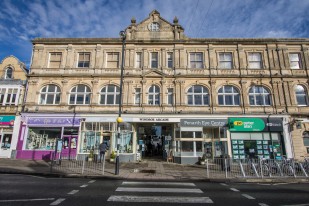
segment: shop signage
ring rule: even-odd
[[[71,125],[79,126],[81,119],[79,118],[50,118],[34,117],[36,118],[29,117],[27,123],[29,125],[57,125],[62,126],[60,125],[67,126],[73,126]]]
[[[179,119],[174,118],[162,117],[142,117],[138,118],[133,118],[132,121],[135,122],[179,122]]]
[[[7,125],[11,126],[14,125],[15,117],[16,116],[0,116],[0,125]]]
[[[235,131],[239,132],[246,131],[283,131],[283,129],[282,120],[279,118],[229,118],[229,127],[230,131]]]
[[[222,127],[227,125],[227,119],[181,119],[180,122],[180,126],[183,127]]]

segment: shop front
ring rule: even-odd
[[[199,159],[203,157],[210,158],[212,159],[224,155],[228,154],[228,144],[227,123],[227,119],[214,119],[211,118],[207,119],[180,119],[180,127],[176,128],[175,147],[175,162],[182,164],[194,164],[198,163]]]
[[[280,160],[282,157],[287,155],[285,147],[286,148],[283,131],[283,123],[281,118],[239,118],[228,118],[229,125],[229,129],[231,133],[231,141],[232,155],[233,159],[265,158],[266,159],[276,159]]]
[[[51,159],[53,154],[57,152],[63,156],[63,157],[72,156],[72,157],[76,156],[77,151],[78,133],[80,125],[81,119],[75,116],[67,117],[59,116],[47,115],[45,116],[23,116],[23,121],[21,125],[20,134],[18,139],[17,150],[17,154],[16,158],[25,159]],[[57,150],[57,145],[60,141],[63,146]]]
[[[12,146],[13,134],[13,129],[15,118],[15,116],[0,116],[0,141],[1,145],[0,150],[0,158],[9,158],[11,155]]]

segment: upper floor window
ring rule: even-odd
[[[219,53],[219,68],[226,69],[232,69],[232,53],[228,53],[224,52],[226,53]]]
[[[79,53],[78,66],[78,67],[82,67],[85,68],[89,67],[90,63],[90,53],[89,53],[81,52],[83,53]]]
[[[13,69],[10,67],[8,67],[5,72],[5,79],[12,79],[13,77]]]
[[[300,69],[301,67],[300,54],[298,53],[291,53],[289,54],[290,68],[293,69]]]
[[[160,88],[158,86],[154,85],[153,85],[149,88],[148,97],[148,104],[151,105],[160,105]]]
[[[156,52],[152,52],[151,55],[151,68],[158,68],[158,53]]]
[[[255,106],[267,106],[271,105],[271,99],[270,94],[268,90],[262,86],[252,86],[249,91],[249,99],[250,105]]]
[[[238,90],[233,86],[222,86],[218,91],[218,101],[219,105],[239,105],[240,103],[240,96]]]
[[[52,52],[54,53],[50,53],[50,55],[49,68],[60,68],[61,63],[62,53],[56,52]]]
[[[119,53],[117,52],[111,52],[107,53],[107,68],[119,68]]]
[[[135,67],[138,68],[142,68],[142,52],[137,52],[136,55],[136,63]]]
[[[253,53],[248,53],[248,64],[250,69],[261,69],[262,67],[262,58],[261,53],[255,52]]]
[[[159,23],[155,22],[152,22],[149,26],[149,30],[152,31],[159,31],[160,30],[160,26]]]
[[[209,105],[209,93],[207,88],[203,86],[199,85],[194,85],[188,89],[187,95],[188,105]]]
[[[135,88],[134,95],[135,96],[134,99],[134,104],[138,104],[137,105],[141,104],[141,88]]]
[[[114,85],[108,85],[102,89],[100,93],[100,104],[107,105],[114,105],[119,104],[119,96],[120,92],[119,91],[119,87]]]
[[[78,105],[83,105],[90,104],[90,101],[91,91],[89,87],[85,85],[79,84],[71,89],[69,97],[69,104]]]
[[[169,68],[173,68],[173,53],[172,52],[168,52],[167,55],[167,67]]]
[[[174,95],[173,88],[168,88],[167,91],[167,104],[170,105],[174,105]]]
[[[41,89],[40,94],[39,104],[47,105],[48,104],[59,104],[60,102],[60,93],[61,95],[60,87],[59,87],[56,85],[50,84],[45,86]]]
[[[0,105],[4,106],[7,105],[16,105],[18,104],[18,100],[17,95],[19,93],[19,89],[17,88],[0,88]]]
[[[201,52],[193,52],[195,53],[190,53],[190,68],[203,68],[203,56]]]
[[[308,96],[307,91],[302,85],[298,85],[295,87],[295,91],[296,97],[297,105],[302,106],[307,106],[308,104]]]

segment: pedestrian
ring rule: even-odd
[[[106,143],[104,142],[103,142],[99,145],[100,159],[99,164],[102,160],[103,158],[104,160],[105,153],[107,149],[108,151],[108,147]]]

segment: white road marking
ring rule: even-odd
[[[82,188],[84,188],[88,186],[87,184],[86,184],[84,185],[79,186]]]
[[[230,190],[237,192],[238,192],[240,191],[235,188],[230,188]]]
[[[270,206],[264,203],[259,203],[260,206]]]
[[[0,200],[0,202],[24,202],[39,201],[51,201],[55,199],[56,198],[39,198],[35,199],[23,199],[9,200]]]
[[[164,185],[179,186],[195,186],[195,184],[193,183],[187,183],[171,182],[123,182],[122,185]]]
[[[228,186],[228,185],[224,183],[220,183],[220,185],[224,186]]]
[[[166,203],[213,203],[213,201],[208,197],[185,197],[165,196],[112,196],[106,201],[121,202],[147,202]]]
[[[242,196],[246,197],[248,199],[255,199],[255,198],[251,196],[246,194],[242,194]]]
[[[58,205],[66,199],[64,198],[60,198],[50,204],[51,205]]]
[[[284,206],[309,206],[309,203],[304,203],[306,204],[301,204],[287,205],[281,205]]]
[[[160,192],[165,193],[163,192],[178,193],[204,193],[199,189],[195,189],[177,188],[132,188],[122,187],[118,187],[116,190],[116,191],[121,192]]]
[[[93,183],[97,180],[92,180],[87,183]]]
[[[80,191],[78,190],[73,190],[67,194],[71,194],[72,195],[77,193],[78,192]]]

